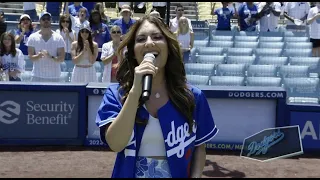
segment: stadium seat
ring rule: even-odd
[[[245,75],[246,65],[244,64],[221,64],[217,65],[217,76],[237,76],[244,77]]]
[[[247,42],[257,42],[258,38],[258,36],[235,36],[234,41]]]
[[[309,42],[309,37],[284,37],[284,42]]]
[[[253,53],[253,49],[251,48],[228,48],[227,53],[228,56],[251,56]]]
[[[259,42],[282,42],[283,41],[283,37],[268,37],[262,36],[260,37],[259,38]]]
[[[217,47],[228,48],[233,47],[233,43],[234,45],[233,41],[210,41],[209,46],[210,47]]]
[[[259,42],[259,48],[263,48],[274,49],[283,49],[284,47],[284,42]]]
[[[194,75],[186,75],[187,80],[190,84],[195,85],[208,85],[209,77],[210,76]]]
[[[255,55],[257,56],[261,56],[276,57],[280,57],[282,54],[282,49],[271,49],[257,48],[255,51]]]
[[[212,39],[209,41],[233,41],[233,36],[224,36],[218,35],[220,36],[212,36]]]
[[[312,73],[319,73],[320,71],[319,63],[320,59],[319,57],[290,57],[289,59],[289,63],[290,65],[309,66],[309,71]]]
[[[259,34],[259,32],[255,31],[241,31],[239,32],[240,31],[235,32],[234,36],[235,35],[236,36],[258,36]]]
[[[283,78],[287,78],[304,77],[309,77],[309,67],[307,66],[288,65],[283,65],[285,66],[280,66],[279,71],[279,76]]]
[[[288,57],[274,57],[264,56],[260,56],[258,57],[257,58],[257,64],[260,65],[271,65],[278,66],[287,65],[288,63]]]
[[[214,75],[215,65],[216,64],[206,64],[192,63],[189,63],[185,64],[185,66],[186,74],[193,75],[200,75],[209,76]]]
[[[216,86],[244,86],[245,83],[244,82],[245,78],[244,77],[232,76],[211,76],[210,79],[209,85]]]
[[[283,35],[283,32],[260,32],[259,35],[261,37],[283,37],[284,33]]]
[[[284,37],[307,37],[307,33],[305,32],[301,32],[291,31],[288,31],[284,32]]]
[[[21,80],[25,82],[27,82],[31,81],[32,73],[31,71],[23,71],[25,72],[21,73]]]
[[[196,61],[193,62],[197,62],[203,64],[225,64],[225,56],[217,55],[199,55],[198,57],[197,55]]]
[[[227,61],[226,59],[227,64],[240,64],[251,65],[255,63],[255,58],[256,60],[255,56],[227,56]]]
[[[208,40],[194,40],[194,47],[207,47],[208,45]]]
[[[94,65],[96,72],[102,72],[101,64],[97,61],[94,63]]]
[[[70,82],[70,72],[61,72],[60,78],[60,82]]]
[[[286,44],[285,48],[288,49],[312,49],[312,43],[310,42],[286,42]]]
[[[284,88],[286,89],[287,95],[287,99],[289,103],[297,103],[318,104],[318,97],[319,79],[317,78],[305,78],[301,77],[303,78],[284,78],[283,80]]]
[[[281,85],[281,78],[277,77],[247,77],[246,82],[246,86],[256,86],[273,87],[280,87]]]
[[[250,77],[277,77],[277,67],[273,65],[249,65],[247,69],[247,76]]]
[[[291,57],[311,57],[312,55],[312,49],[285,49],[284,52],[284,56]]]
[[[212,36],[232,36],[233,37],[234,36],[234,32],[232,31],[225,31],[213,30],[211,33]]]
[[[197,28],[193,29],[194,35],[194,40],[207,40],[205,39],[209,40],[209,28],[205,29],[195,29]]]
[[[222,55],[223,53],[223,48],[215,47],[203,47],[201,48],[196,48],[198,49],[194,52],[197,53],[199,54],[197,55]]]
[[[258,48],[258,42],[243,42],[237,41],[234,43],[234,47],[237,48],[250,48],[254,49]]]

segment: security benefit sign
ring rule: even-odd
[[[0,102],[0,138],[3,139],[57,139],[55,138],[63,139],[78,138],[78,96],[78,92],[50,92],[42,91],[44,92],[22,91],[1,91]]]
[[[266,129],[253,135],[249,137],[244,140],[243,145],[240,156],[256,160],[266,162],[264,161],[269,161],[275,159],[295,156],[298,155],[303,154],[303,150],[301,141],[300,134],[299,126],[290,126],[286,127],[283,127]]]

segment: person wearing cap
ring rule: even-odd
[[[15,42],[16,44],[20,44],[19,48],[22,52],[24,55],[28,55],[28,48],[26,44],[30,35],[35,32],[33,25],[32,26],[32,21],[29,15],[28,14],[24,14],[20,16],[20,22],[19,20],[18,30],[16,31]]]
[[[160,14],[157,10],[156,12],[156,9],[153,9],[151,10],[149,15],[152,16],[159,18],[161,18]]]
[[[7,23],[5,21],[4,15],[4,11],[0,10],[0,37],[5,31],[6,33],[7,27]]]
[[[165,19],[166,13],[167,3],[165,2],[152,2],[152,7],[154,10],[155,8],[157,12],[158,11],[162,19]]]
[[[33,61],[32,80],[34,82],[60,82],[61,70],[60,64],[64,61],[65,57],[65,48],[66,46],[63,37],[59,34],[53,31],[51,27],[51,14],[47,12],[40,13],[40,30],[30,35],[27,42],[28,50],[28,55],[31,61]]]
[[[93,33],[92,34],[93,40],[98,43],[98,47],[101,48],[103,44],[110,41],[111,39],[109,30],[107,25],[102,22],[102,18],[100,12],[96,10],[93,10],[90,15],[89,19],[90,25],[91,28]],[[99,52],[97,61],[102,61],[100,60],[101,54],[101,52]]]
[[[97,79],[95,67],[93,65],[96,61],[98,54],[98,45],[97,43],[93,41],[92,32],[90,26],[84,25],[82,25],[78,34],[78,40],[72,43],[71,47],[72,61],[73,61],[75,65],[72,73],[71,82],[79,82],[84,83],[95,82],[99,81]]]
[[[131,8],[129,5],[123,5],[121,9],[120,15],[121,13],[122,18],[119,19],[114,22],[114,25],[117,25],[122,28],[121,29],[124,36],[127,32],[128,32],[130,28],[130,27],[137,21],[131,18],[132,13]]]

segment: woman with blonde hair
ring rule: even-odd
[[[112,82],[116,82],[116,67],[118,62],[118,58],[116,54],[116,52],[120,44],[121,39],[120,39],[122,34],[121,29],[119,26],[115,25],[113,25],[110,30],[111,34],[111,41],[104,43],[102,47],[101,60],[102,61],[104,65],[104,69],[102,81],[105,82],[109,83]]]
[[[203,92],[198,88],[187,83],[186,74],[183,63],[181,50],[179,43],[166,24],[160,18],[145,16],[135,23],[118,47],[117,52],[119,59],[117,74],[118,83],[112,84],[108,87],[98,110],[96,122],[100,129],[100,137],[103,142],[108,144],[111,150],[118,152],[113,172],[111,178],[201,178],[206,159],[205,143],[211,140],[218,132],[211,114],[210,108]],[[141,99],[143,79],[146,74],[153,76],[149,100]]]
[[[181,48],[183,53],[183,59],[184,63],[185,63],[189,62],[190,52],[190,51],[193,47],[194,41],[194,35],[193,31],[190,31],[189,27],[188,20],[186,17],[182,16],[178,21],[178,28],[174,35],[176,35]]]

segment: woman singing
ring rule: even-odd
[[[111,27],[111,38],[112,40],[108,42],[103,44],[102,49],[101,60],[104,64],[104,68],[103,77],[102,81],[105,82],[109,83],[112,82],[116,82],[116,67],[118,62],[118,58],[116,54],[116,51],[120,43],[120,38],[122,34],[121,32],[121,28],[119,26],[115,25]]]
[[[96,60],[98,53],[98,46],[96,42],[93,42],[90,28],[91,27],[84,25],[79,28],[81,29],[80,30],[78,36],[78,41],[73,42],[71,46],[72,59],[75,65],[72,74],[71,82],[97,82],[96,70],[95,69],[93,65],[96,61]]]
[[[11,33],[7,32],[6,32],[1,35],[0,40],[1,44],[0,45],[0,57],[3,71],[4,71],[7,77],[9,77],[8,81],[21,81],[20,75],[24,70],[24,56],[21,50],[15,47],[15,38]]]
[[[121,43],[117,51],[119,58],[117,77],[119,83],[111,85],[107,88],[98,112],[96,122],[100,129],[101,140],[109,145],[112,150],[118,152],[112,176],[114,178],[156,178],[160,177],[185,178],[189,177],[196,178],[201,177],[205,162],[206,156],[205,143],[213,138],[218,131],[213,120],[209,106],[205,96],[201,90],[187,83],[180,45],[173,33],[171,33],[169,27],[163,23],[161,19],[149,16],[145,16],[137,21]],[[147,74],[153,75],[151,95],[148,101],[143,102],[141,98],[143,76]],[[144,57],[146,53],[152,53],[156,57],[154,62]],[[122,53],[126,46],[128,51]]]

